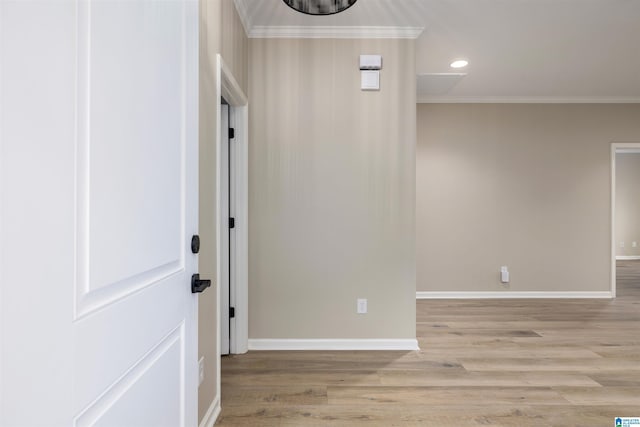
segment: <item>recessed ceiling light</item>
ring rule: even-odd
[[[454,60],[450,65],[451,68],[462,68],[467,66],[468,65],[468,61],[466,60]]]

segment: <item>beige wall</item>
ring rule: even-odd
[[[414,42],[406,40],[383,40],[251,39],[249,80],[250,104],[249,197],[249,268],[250,338],[415,338],[415,101]],[[361,92],[360,87],[359,54],[382,54],[384,64],[380,92]],[[356,315],[356,298],[368,298],[369,315]]]
[[[216,263],[215,184],[215,169],[216,155],[215,144],[217,132],[216,125],[216,105],[221,94],[217,93],[216,68],[216,54],[220,53],[238,81],[246,92],[246,78],[248,66],[248,42],[232,0],[200,0],[200,135],[199,188],[200,196],[199,219],[199,232],[201,239],[201,249],[199,257],[199,272],[202,277],[215,281],[217,269]],[[217,394],[217,378],[216,361],[219,356],[217,345],[217,302],[215,285],[199,296],[199,357],[205,358],[205,378],[199,389],[199,421],[204,416]]]
[[[246,95],[248,95],[248,54],[249,42],[234,4],[233,0],[222,0],[222,32],[221,47],[222,57]]]
[[[615,221],[616,243],[616,256],[640,256],[640,154],[632,153],[616,154],[616,216]],[[637,247],[632,247],[635,241]]]
[[[455,104],[441,105],[419,104],[418,109],[418,141],[416,159],[417,175],[417,291],[608,291],[610,283],[610,143],[614,141],[640,141],[640,105],[589,105]],[[511,273],[511,284],[507,288],[500,285],[498,272],[501,265],[507,265]]]

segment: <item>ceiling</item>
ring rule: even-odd
[[[417,51],[418,99],[422,102],[640,102],[640,0],[360,0],[348,10],[336,15],[320,17],[296,13],[280,0],[234,0],[250,37],[386,37],[417,38]],[[469,59],[469,66],[461,70],[453,70],[448,65],[456,58]]]

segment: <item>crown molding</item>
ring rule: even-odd
[[[248,10],[246,0],[233,0],[234,4],[243,26],[246,34],[250,38],[315,38],[338,39],[417,39],[423,31],[425,27],[365,26],[268,26],[254,25],[253,20]]]
[[[640,103],[640,97],[582,97],[578,96],[572,97],[546,97],[528,96],[530,97],[504,96],[495,97],[489,96],[475,96],[471,97],[465,96],[431,96],[421,97],[418,95],[417,103],[516,103],[539,104],[623,104]]]
[[[248,34],[249,38],[314,38],[337,39],[416,39],[423,31],[425,27],[399,27],[377,26],[253,26]]]

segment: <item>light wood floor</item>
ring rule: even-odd
[[[618,298],[613,300],[422,300],[417,302],[417,334],[422,350],[418,352],[257,352],[222,358],[222,412],[218,422],[220,426],[577,426],[613,426],[615,416],[640,416],[640,260],[618,263]]]

